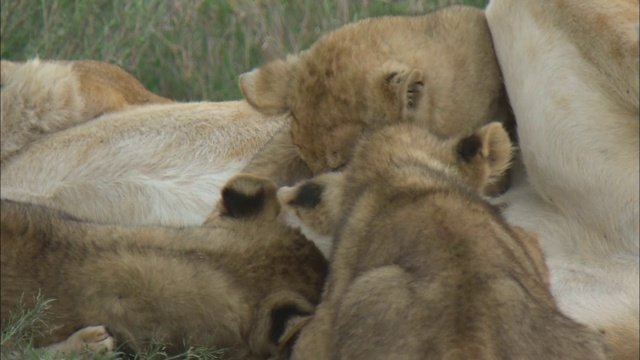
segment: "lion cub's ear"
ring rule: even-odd
[[[344,178],[342,173],[335,172],[322,174],[314,178],[303,181],[291,187],[282,187],[277,191],[277,196],[285,223],[292,228],[299,229],[305,237],[314,243],[327,259],[329,258],[333,245],[333,239],[334,233],[340,219],[340,208],[342,204],[342,189],[341,185]]]
[[[396,113],[387,114],[393,118],[398,118],[404,121],[413,121],[417,114],[419,108],[423,105],[425,95],[424,76],[421,70],[409,67],[404,64],[393,61],[389,61],[382,66],[377,80],[382,87],[382,97],[379,101],[390,104]]]
[[[277,60],[239,76],[239,82],[242,93],[245,99],[257,110],[264,114],[269,116],[283,114],[289,110],[287,101],[293,68],[297,61],[297,56],[290,56],[285,60]]]
[[[459,141],[457,148],[457,154],[461,158],[463,166],[462,169],[471,184],[476,186],[481,193],[484,188],[502,175],[508,168],[512,159],[513,149],[512,144],[508,135],[500,122],[493,122],[482,127],[474,134]]]
[[[241,219],[245,219],[258,217],[275,218],[279,211],[279,206],[276,197],[276,184],[269,179],[249,174],[238,174],[230,179],[225,185],[222,190],[221,198],[212,214],[205,220],[204,225],[208,225],[216,219],[220,217],[228,217]]]
[[[268,296],[260,305],[257,316],[258,320],[252,331],[251,336],[252,347],[263,353],[272,355],[277,354],[286,359],[296,340],[299,333],[309,320],[310,320],[315,309],[313,305],[301,295],[299,293],[286,290],[277,292]]]

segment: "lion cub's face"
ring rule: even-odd
[[[329,258],[333,242],[333,232],[340,219],[341,214],[340,205],[342,196],[340,184],[344,178],[343,174],[331,172],[320,175],[310,180],[303,181],[292,187],[281,187],[276,194],[282,207],[282,216],[286,224],[301,231],[306,238],[314,242],[325,257]]]
[[[423,185],[433,183],[467,187],[482,194],[509,166],[512,154],[512,145],[506,132],[499,122],[486,125],[472,135],[462,138],[443,140],[424,129],[411,124],[402,124],[390,126],[363,138],[356,148],[352,163],[344,171],[326,173],[301,182],[292,187],[281,187],[276,194],[282,207],[282,215],[289,226],[297,228],[318,246],[326,257],[330,254],[336,229],[347,212],[350,205],[362,189],[372,186],[387,187]]]
[[[339,168],[350,159],[357,139],[362,132],[403,121],[414,121],[427,127],[436,134],[445,138],[470,133],[490,121],[498,112],[506,109],[506,98],[488,27],[482,11],[474,8],[450,7],[424,16],[406,17],[388,17],[368,19],[347,25],[321,38],[309,49],[295,56],[268,64],[241,76],[240,83],[243,94],[249,103],[264,114],[290,114],[292,119],[292,138],[300,156],[316,174]]]

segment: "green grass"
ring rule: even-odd
[[[13,312],[11,317],[3,328],[0,337],[0,359],[14,360],[72,360],[83,354],[77,354],[64,357],[55,356],[45,353],[40,349],[33,346],[33,341],[35,337],[46,332],[49,326],[43,319],[49,312],[51,302],[56,300],[46,299],[38,296],[31,301],[20,300],[17,308]],[[176,360],[180,359],[191,360],[221,360],[225,350],[214,350],[197,347],[193,347],[181,354],[171,356],[167,355],[162,344],[149,344],[139,353],[132,357],[126,357],[132,360]],[[111,360],[123,358],[123,352],[116,350],[113,354],[107,355],[92,354],[92,360]],[[29,307],[25,304],[34,304]]]
[[[3,323],[3,329],[0,338],[0,354],[3,359],[14,358],[18,358],[17,354],[12,353],[17,349],[24,353],[19,355],[26,357],[33,352],[32,341],[35,336],[46,326],[42,319],[49,308],[49,305],[52,300],[44,300],[39,296],[34,301],[35,305],[32,307],[26,307],[24,299],[20,299],[18,308],[13,313],[5,328]]]
[[[24,60],[38,56],[43,59],[92,59],[110,62],[119,65],[139,78],[147,88],[161,95],[178,100],[227,100],[241,98],[236,79],[240,74],[269,61],[306,48],[322,34],[345,23],[367,17],[395,14],[421,14],[449,4],[464,4],[483,7],[489,0],[334,0],[232,0],[228,1],[212,0],[0,0],[1,17],[0,32],[0,56],[6,60]]]

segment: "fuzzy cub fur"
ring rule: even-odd
[[[603,330],[616,359],[638,359],[640,355],[639,279],[640,195],[639,57],[638,22],[639,4],[637,0],[521,0],[492,0],[487,9],[487,16],[508,94],[518,123],[518,135],[521,152],[512,188],[500,200],[506,220],[536,233],[545,252],[550,272],[551,288],[561,310],[575,320]]]
[[[0,61],[1,105],[0,117],[1,131],[0,144],[1,149],[0,164],[4,162],[28,144],[46,135],[92,119],[101,114],[122,109],[133,105],[170,102],[170,100],[156,95],[146,90],[138,80],[118,66],[92,60],[72,61],[43,61],[37,59],[23,62]]]
[[[494,118],[502,117],[506,118],[508,107],[488,27],[482,9],[455,6],[421,16],[401,16],[366,19],[345,26],[323,36],[308,50],[265,65],[240,76],[240,86],[247,101],[265,115],[288,114],[292,116],[290,137],[282,137],[282,144],[293,142],[296,149],[287,159],[292,162],[304,161],[315,174],[338,168],[347,163],[357,139],[363,131],[387,125],[402,120],[409,120],[424,124],[439,136],[446,137],[474,131]],[[257,174],[272,175],[281,173],[275,163],[273,170],[262,165],[246,169]],[[267,153],[266,158],[275,158]]]
[[[407,124],[393,125],[365,138],[356,149],[353,161],[344,172],[325,174],[290,188],[280,188],[278,196],[289,217],[318,234],[335,237],[329,274],[321,302],[316,312],[302,329],[291,355],[296,359],[605,359],[602,335],[560,314],[549,291],[547,270],[541,250],[536,239],[520,229],[509,226],[494,208],[485,202],[477,193],[503,172],[511,157],[511,142],[500,124],[493,122],[467,138],[443,141],[423,129]],[[324,214],[312,214],[316,210]]]
[[[68,215],[44,207],[5,200],[1,201],[1,310],[3,328],[21,296],[28,301],[40,291],[44,298],[53,298],[50,315],[45,318],[51,329],[36,340],[39,346],[63,340],[80,327],[103,324],[120,344],[125,343],[135,351],[150,342],[166,344],[170,353],[181,351],[190,346],[202,346],[210,348],[231,348],[227,353],[230,358],[265,359],[279,352],[278,345],[291,319],[311,314],[319,299],[328,263],[314,245],[295,231],[276,221],[280,210],[276,197],[276,187],[271,181],[249,175],[239,175],[232,178],[223,189],[217,217],[204,227],[169,228],[108,226],[79,221]]]
[[[53,134],[32,145],[2,164],[1,188],[3,198],[40,204],[61,210],[82,219],[96,222],[138,225],[162,225],[171,226],[200,225],[212,211],[225,182],[243,169],[256,152],[286,123],[284,117],[265,117],[243,101],[158,104],[148,105],[106,114],[94,120]]]

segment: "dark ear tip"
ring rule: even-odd
[[[321,197],[325,187],[313,182],[305,182],[297,191],[294,198],[289,202],[292,205],[307,208],[315,208],[321,201]]]
[[[457,151],[460,157],[466,162],[471,162],[476,155],[477,155],[480,150],[482,145],[482,141],[478,135],[474,134],[461,140],[457,147]]]
[[[285,304],[287,305],[280,306],[272,310],[271,315],[272,325],[270,333],[270,341],[276,344],[280,341],[280,339],[283,335],[287,326],[287,322],[293,318],[298,316],[302,316],[309,315],[309,312],[304,311],[294,304]]]
[[[232,187],[225,187],[222,191],[222,198],[224,206],[224,210],[223,215],[234,217],[243,217],[258,213],[262,208],[264,204],[264,200],[265,196],[264,189],[259,189],[256,193],[250,194],[243,193]]]

